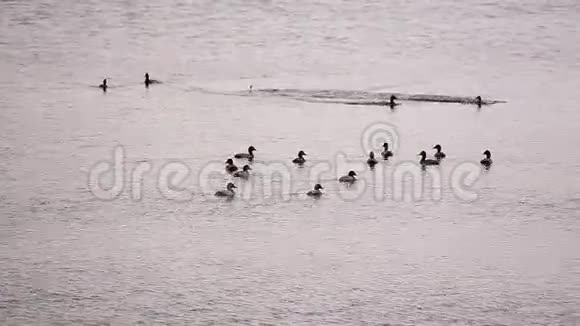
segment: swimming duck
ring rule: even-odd
[[[482,105],[482,100],[481,96],[477,96],[475,99],[476,101],[476,105],[477,103],[478,107],[481,107]]]
[[[254,156],[253,152],[257,150],[256,149],[254,146],[249,146],[248,149],[248,153],[238,153],[234,155],[235,158],[240,159],[244,159],[253,160]]]
[[[107,83],[107,79],[103,79],[102,84],[99,85],[99,89],[100,88],[104,91],[106,91],[108,87]]]
[[[304,164],[306,160],[304,159],[306,158],[302,157],[307,155],[304,151],[300,150],[297,155],[299,156],[292,161],[292,162],[298,164]]]
[[[440,160],[446,157],[445,152],[444,154],[441,150],[441,146],[438,144],[436,145],[432,148],[437,150],[437,151],[434,156],[437,160]]]
[[[160,81],[152,79],[151,80],[148,73],[145,73],[145,79],[144,83],[147,88],[150,84],[156,84],[160,83]]]
[[[250,166],[248,165],[244,165],[242,171],[238,171],[233,174],[234,177],[239,177],[243,179],[248,179],[249,177],[249,170],[252,170]]]
[[[356,177],[357,173],[351,170],[352,171],[349,171],[348,175],[340,177],[338,180],[340,182],[346,182],[351,183],[355,181],[356,181],[355,175]]]
[[[325,189],[320,185],[322,184],[316,184],[314,187],[314,189],[307,192],[307,194],[308,196],[317,197],[322,195],[322,191],[321,193],[320,189]]]
[[[439,161],[437,160],[430,159],[426,159],[426,155],[427,155],[425,151],[422,151],[417,155],[421,156],[420,164],[423,166],[430,165],[439,165]]]
[[[229,182],[226,187],[226,190],[220,190],[215,193],[215,196],[220,197],[227,197],[231,198],[234,197],[235,193],[233,189],[236,188],[237,188],[233,183]]]
[[[232,173],[238,170],[238,167],[234,164],[232,159],[230,158],[225,161],[226,165],[226,167],[225,168],[228,173]]]
[[[386,141],[383,145],[384,150],[383,151],[381,154],[383,158],[383,159],[387,160],[388,158],[393,156],[393,154],[389,149],[389,145]]]
[[[480,164],[486,167],[490,167],[493,162],[491,158],[491,152],[488,150],[487,150],[483,152],[483,155],[487,156],[479,162],[481,163]]]
[[[385,104],[392,107],[399,105],[401,103],[396,103],[395,100],[398,99],[395,95],[391,95],[389,99],[389,100],[390,101]]]
[[[379,162],[375,159],[374,154],[374,152],[370,151],[372,152],[369,152],[369,157],[367,161],[367,164],[372,167],[378,163]]]

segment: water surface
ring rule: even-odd
[[[572,0],[540,1],[277,1],[148,1],[34,1],[0,1],[0,183],[0,321],[3,325],[48,324],[124,325],[139,324],[191,324],[488,325],[576,325],[580,317],[580,156],[578,148],[580,63],[579,2]],[[447,177],[461,164],[478,163],[482,150],[491,149],[495,164],[475,182],[476,201],[460,198],[444,179],[441,195],[435,199],[429,190],[418,200],[397,200],[393,181],[377,182],[377,173],[389,174],[404,162],[416,162],[419,150],[431,151],[433,144],[441,143],[448,156],[440,170]],[[348,93],[423,94],[507,101],[478,109],[475,105],[405,101],[397,108],[314,101],[311,96],[323,89]],[[243,188],[233,201],[216,201],[211,194],[229,180],[224,174],[198,178],[210,162],[220,162],[251,144],[258,148],[254,172],[255,188]],[[115,200],[95,199],[87,183],[89,172],[98,161],[111,160],[115,147],[122,146],[126,154],[125,188]],[[373,171],[357,164],[367,159],[360,140],[366,129],[385,124],[396,128],[398,143],[394,159]],[[192,196],[170,200],[156,180],[165,163],[185,163],[191,174],[181,186]],[[273,162],[288,163],[301,148],[310,155],[304,169],[287,164],[289,174],[269,182],[267,169]],[[326,192],[320,201],[302,195],[316,182],[309,177],[313,167],[326,163],[337,170],[321,176]],[[142,163],[152,164],[139,193],[131,182],[131,170]],[[359,170],[360,182],[349,189],[333,181],[351,168]],[[272,88],[295,90],[299,96],[279,96],[258,91]],[[141,81],[145,71],[164,83],[145,89]],[[105,94],[95,87],[107,76],[111,87]],[[337,167],[340,155],[352,160]],[[245,93],[251,84],[257,92]]]

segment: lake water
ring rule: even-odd
[[[0,321],[1,325],[332,325],[580,325],[580,112],[580,2],[575,0],[439,1],[160,1],[2,1],[0,5]],[[257,149],[250,181],[234,180],[239,188],[234,200],[216,200],[212,194],[233,179],[223,171],[224,160],[253,144]],[[506,101],[480,108],[472,104],[405,101],[418,94]],[[383,138],[392,142],[395,157],[371,170],[365,164],[368,150],[378,151]],[[417,153],[423,149],[431,156],[437,142],[447,154],[440,167],[419,168]],[[346,102],[378,102],[392,93],[399,94],[401,106],[350,105]],[[360,179],[349,188],[335,179],[353,168]],[[494,163],[487,172],[478,166],[484,150],[491,150]],[[319,181],[325,194],[318,200],[303,195]],[[309,154],[303,168],[290,163],[300,149]],[[164,83],[145,88],[142,81],[145,71]],[[104,77],[110,78],[106,94],[96,87]]]

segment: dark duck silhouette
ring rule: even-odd
[[[238,170],[238,167],[234,164],[232,159],[230,158],[225,161],[226,165],[225,168],[228,173],[232,173]]]
[[[375,159],[374,152],[370,151],[372,152],[369,152],[369,158],[368,158],[366,163],[371,167],[374,167],[378,162],[379,161]]]
[[[487,150],[483,152],[483,155],[487,156],[479,162],[479,163],[485,167],[489,168],[492,164],[493,162],[491,158],[491,152],[488,150]]]
[[[160,81],[152,79],[150,79],[150,77],[148,73],[145,73],[145,79],[144,83],[146,87],[150,87],[148,86],[152,84],[157,84],[161,83]]]
[[[252,160],[254,159],[254,155],[253,152],[257,150],[256,149],[254,146],[249,146],[248,149],[248,153],[238,153],[233,156],[237,159],[245,159]]]
[[[399,99],[394,95],[391,95],[388,102],[386,102],[386,105],[391,107],[392,108],[396,106],[400,105],[400,103],[396,103],[395,100]]]
[[[320,189],[325,189],[320,185],[322,184],[316,184],[314,187],[314,189],[307,192],[307,195],[313,197],[318,197],[322,195],[322,193]]]
[[[442,151],[441,145],[438,144],[434,146],[433,149],[436,149],[436,154],[435,152],[434,156],[437,160],[441,160],[446,157],[445,153],[442,152],[441,149]]]
[[[420,162],[419,162],[422,166],[435,165],[439,165],[439,160],[427,159],[426,158],[427,155],[425,151],[422,151],[417,155],[421,156]]]
[[[250,166],[248,165],[244,165],[242,169],[242,171],[237,171],[233,173],[234,178],[235,177],[238,177],[244,179],[248,179],[249,177],[249,171],[252,170]]]
[[[389,145],[386,141],[383,145],[384,150],[383,151],[381,154],[383,158],[383,159],[387,160],[389,158],[393,156],[393,154],[389,149]]]
[[[102,84],[101,83],[98,87],[102,89],[105,93],[106,92],[108,87],[107,83],[107,79],[103,79]]]
[[[356,172],[352,171],[349,171],[348,175],[343,176],[338,179],[339,182],[352,183],[357,180],[356,179],[355,176],[357,175]]]
[[[235,193],[233,189],[236,188],[238,188],[232,183],[230,181],[227,185],[225,190],[220,190],[215,193],[215,196],[220,197],[227,197],[231,198],[234,197]]]
[[[294,158],[292,162],[298,164],[304,164],[306,160],[306,159],[303,157],[307,155],[304,151],[300,150],[297,155],[299,156],[295,158]]]

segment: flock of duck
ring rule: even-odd
[[[401,103],[394,101],[399,99],[395,95],[391,95],[388,101],[382,103],[392,108],[401,104]],[[161,84],[162,82],[158,80],[151,79],[148,73],[145,73],[144,85],[148,88],[151,84]],[[104,91],[102,92],[106,92],[108,88],[107,78],[106,77],[98,87]],[[474,103],[480,108],[484,103],[481,96],[476,96]],[[248,90],[251,94],[253,90],[253,85],[250,85]],[[349,104],[368,104],[366,103],[361,103],[358,102],[354,103],[346,103]]]
[[[442,150],[442,146],[438,144],[433,147],[436,151],[432,159],[428,159],[426,151],[421,151],[418,155],[420,158],[419,163],[422,167],[439,165],[446,155]],[[235,178],[248,179],[252,168],[246,163],[241,170],[235,164],[233,158],[228,158],[225,162],[225,170]],[[219,190],[214,195],[218,197],[227,197],[231,198],[235,196],[234,188],[238,188],[234,183],[229,182],[224,190]],[[254,152],[258,150],[253,146],[248,146],[248,153],[239,153],[234,155],[234,159],[243,159],[251,162],[254,158]],[[357,173],[351,170],[345,175],[338,178],[338,182],[353,184],[356,180]],[[485,168],[489,168],[492,164],[491,153],[488,149],[483,152],[484,157],[479,163]],[[312,197],[318,197],[322,195],[323,186],[319,183],[314,185],[314,188],[305,194]],[[383,150],[380,154],[383,160],[388,160],[393,156],[393,152],[389,148],[389,144],[385,142],[383,145]],[[303,165],[306,161],[304,156],[308,155],[302,149],[292,161],[294,164]],[[371,151],[366,162],[371,168],[380,162],[375,157],[375,153]]]
[[[433,147],[436,151],[434,155],[434,159],[427,159],[427,153],[423,150],[417,155],[421,157],[419,163],[422,167],[438,165],[446,156],[442,149],[441,145],[438,144]],[[225,170],[234,177],[244,179],[248,179],[250,176],[251,167],[247,164],[243,166],[241,170],[235,165],[232,158],[228,158],[225,162]],[[222,197],[234,197],[236,185],[230,181],[224,190],[220,190],[215,193],[215,196]],[[250,145],[247,153],[239,153],[234,155],[234,159],[245,159],[249,161],[253,161],[256,148]],[[351,170],[348,174],[341,177],[337,180],[342,183],[355,183],[357,174]],[[305,163],[307,154],[301,149],[292,161],[295,164],[301,165]],[[487,150],[482,153],[486,157],[480,161],[480,164],[486,168],[490,167],[492,163],[491,152]],[[308,196],[315,197],[321,196],[323,187],[321,184],[315,184],[314,188],[306,193]],[[389,144],[385,142],[381,154],[382,160],[387,160],[393,156],[393,152],[389,150]],[[374,152],[371,151],[366,162],[371,168],[380,162],[375,157]],[[162,82],[150,78],[149,74],[145,73],[144,85],[148,87],[153,84],[158,84]],[[394,101],[398,98],[394,95],[391,95],[389,100],[386,104],[392,107],[400,104]],[[108,87],[106,77],[99,86],[105,93]],[[482,102],[482,97],[476,96],[476,104],[481,106]],[[253,87],[251,84],[248,91],[252,92]]]

